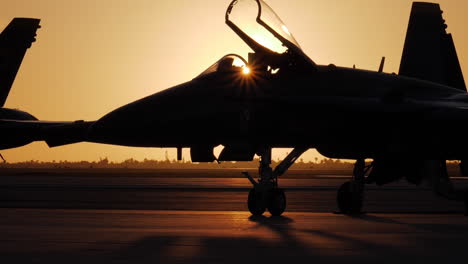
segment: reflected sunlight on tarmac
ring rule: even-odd
[[[272,217],[267,213],[261,217],[253,217],[248,213],[246,204],[247,192],[250,187],[246,178],[194,178],[178,177],[123,175],[117,177],[96,175],[4,174],[0,183],[0,263],[230,263],[312,263],[358,262],[363,263],[393,263],[397,261],[435,263],[464,259],[468,254],[464,248],[468,243],[468,220],[463,214],[463,204],[448,201],[435,197],[429,188],[411,186],[402,182],[383,187],[370,186],[366,193],[365,214],[355,217],[336,214],[335,198],[337,188],[348,176],[325,177],[313,175],[308,179],[284,179],[279,181],[287,192],[288,208],[283,217]],[[466,181],[458,180],[455,184],[466,185]]]

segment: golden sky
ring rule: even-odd
[[[224,24],[224,15],[230,0],[53,0],[17,0],[2,2],[0,10],[0,27],[5,27],[13,17],[33,17],[41,19],[42,28],[38,30],[37,42],[28,50],[5,107],[22,109],[42,120],[68,121],[73,120],[96,120],[113,109],[140,98],[192,79],[222,56],[229,53],[237,53],[247,58],[249,48]],[[267,0],[268,4],[273,8],[287,25],[305,52],[318,64],[333,64],[351,67],[355,63],[358,68],[377,70],[381,56],[387,56],[385,72],[398,72],[412,0]],[[84,143],[50,149],[42,141],[23,147],[1,152],[9,162],[29,160],[96,160],[103,156],[117,162],[132,157],[138,159],[163,159],[166,150],[146,148],[133,148]],[[440,0],[448,26],[448,32],[452,33],[464,73],[468,76],[468,34],[467,25],[468,1],[452,0]],[[317,155],[315,151],[308,151],[303,158],[310,159]],[[283,155],[284,151],[275,151],[275,159]],[[169,150],[170,158],[175,158],[175,150]],[[188,153],[184,151],[184,158],[189,159]]]

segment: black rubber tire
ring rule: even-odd
[[[265,202],[263,201],[263,197],[262,193],[259,192],[254,189],[249,190],[248,199],[248,208],[251,214],[255,216],[259,216],[263,214],[264,213],[266,209]]]
[[[357,188],[353,188],[353,182],[349,181],[341,185],[337,193],[337,201],[338,207],[341,213],[346,214],[352,215],[353,214],[357,214],[361,213],[363,202],[363,193],[354,191]]]
[[[286,196],[284,190],[280,189],[273,189],[272,191],[271,189],[268,199],[268,205],[267,207],[272,216],[281,216],[285,210],[286,208]]]

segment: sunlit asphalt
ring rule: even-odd
[[[345,262],[358,263],[423,263],[462,262],[468,255],[468,218],[463,215],[464,205],[435,197],[429,188],[410,186],[403,182],[384,187],[369,186],[366,192],[365,214],[353,217],[337,214],[335,202],[336,188],[349,177],[312,177],[308,179],[285,179],[280,182],[287,192],[288,208],[283,217],[272,218],[267,212],[264,217],[253,217],[247,212],[246,203],[247,192],[250,187],[245,178],[184,178],[119,176],[114,177],[55,175],[23,175],[2,175],[0,185],[0,263],[341,263]],[[466,185],[466,181],[458,180],[457,185]]]

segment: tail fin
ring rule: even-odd
[[[0,35],[0,107],[3,107],[7,98],[26,51],[31,46],[32,42],[35,42],[36,31],[39,27],[40,19],[24,18],[14,18],[10,23],[3,31]]]
[[[447,25],[445,24],[439,4],[426,3],[420,2],[414,2],[412,8],[406,39],[401,62],[399,74],[402,75],[439,83],[453,87],[461,90],[466,91],[466,87],[452,36],[446,32]]]

